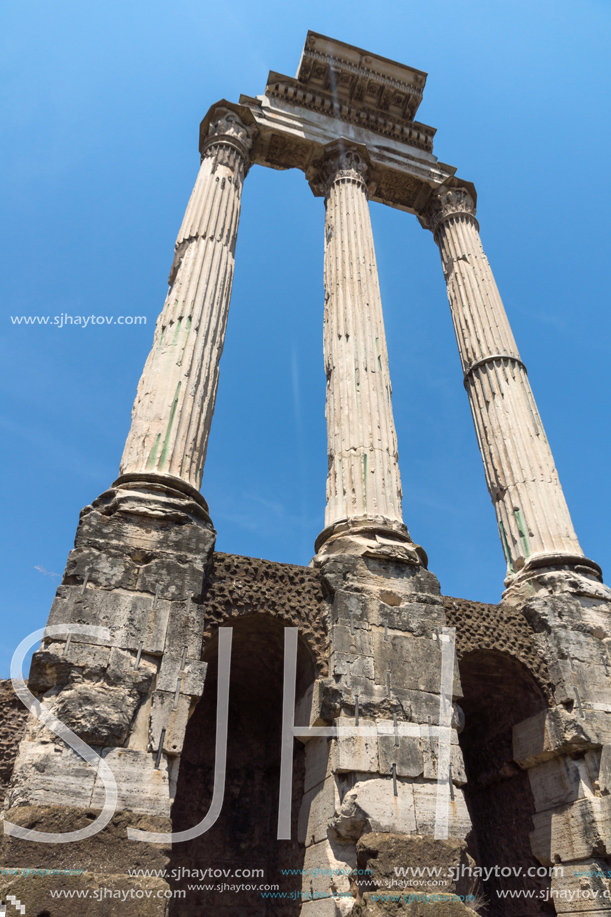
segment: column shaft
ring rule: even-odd
[[[316,543],[319,547],[335,530],[381,530],[410,541],[402,519],[401,501],[402,497],[396,436],[391,401],[391,387],[381,301],[365,177],[367,163],[356,151],[342,149],[329,157],[325,163],[326,195],[324,278],[325,285],[324,358],[327,381],[326,408],[328,439],[328,472],[325,529]]]
[[[132,414],[132,422],[121,464],[121,474],[166,475],[181,479],[196,489],[200,487],[219,378],[219,363],[223,348],[231,292],[243,180],[248,167],[248,148],[251,142],[247,129],[232,112],[224,112],[211,127],[211,135],[204,150],[200,171],[178,236],[168,295],[157,323],[153,345],[140,380]]]
[[[518,571],[532,558],[543,555],[569,555],[574,559],[582,554],[558,477],[550,447],[532,394],[525,366],[521,360],[498,289],[482,247],[472,198],[463,187],[440,192],[421,221],[433,231],[440,251],[447,289],[467,390],[489,490],[495,509],[501,538],[510,574]]]

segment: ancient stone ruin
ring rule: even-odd
[[[39,702],[29,717],[5,684],[1,692],[4,803],[0,895],[20,899],[28,917],[137,915],[331,917],[585,914],[611,913],[611,617],[611,593],[579,546],[536,404],[478,230],[475,187],[433,156],[434,129],[415,121],[427,74],[314,33],[308,33],[296,78],[271,72],[263,95],[213,104],[201,125],[201,167],[177,239],[167,295],[136,397],[118,479],[81,514],[75,542],[29,675],[28,689]],[[229,307],[243,181],[253,165],[302,169],[314,194],[325,199],[324,344],[329,463],[326,518],[309,568],[215,553],[215,532],[201,486]],[[368,200],[378,201],[416,216],[438,245],[470,404],[507,566],[506,590],[498,607],[445,596],[404,522],[388,359]],[[248,889],[187,888],[185,875],[206,868],[259,876]],[[52,897],[56,890],[125,891],[124,901],[100,894],[87,900]],[[43,705],[81,742],[80,751],[60,737],[55,720],[41,721]]]

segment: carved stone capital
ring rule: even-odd
[[[313,192],[318,196],[327,196],[332,185],[337,181],[351,181],[362,185],[368,191],[368,181],[370,174],[370,165],[364,152],[353,146],[342,143],[333,143],[326,151],[326,155],[319,168],[318,173],[310,183]]]
[[[234,150],[239,153],[246,168],[250,165],[250,151],[254,138],[252,129],[246,126],[235,112],[227,109],[219,108],[210,123],[208,129],[208,135],[201,149],[203,158],[207,155],[214,155],[222,159],[225,152],[227,161],[222,163],[232,166],[235,159]]]
[[[423,227],[430,230],[435,234],[441,223],[450,217],[458,215],[468,216],[476,222],[475,217],[476,209],[474,199],[466,188],[458,186],[456,187],[444,187],[438,190],[429,200],[424,209],[418,217],[420,222]]]

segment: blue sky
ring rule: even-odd
[[[2,545],[4,615],[0,675],[6,675],[12,650],[23,636],[45,623],[54,590],[72,543],[80,510],[116,478],[137,383],[164,298],[175,238],[198,168],[198,124],[213,102],[262,93],[269,69],[294,75],[308,28],[429,72],[419,119],[438,128],[434,152],[477,186],[482,237],[530,377],[584,553],[609,566],[609,385],[608,237],[610,184],[608,178],[611,8],[606,0],[498,0],[296,3],[141,2],[5,1],[0,18],[2,170],[2,360],[0,420],[4,460]],[[203,489],[218,531],[218,550],[307,565],[323,522],[326,466],[322,316],[323,202],[313,197],[302,174],[253,168],[245,183],[233,298]],[[425,547],[445,594],[497,602],[503,589],[504,562],[465,394],[436,245],[412,216],[371,205],[387,331],[404,496],[404,515],[413,537]],[[147,326],[67,328],[12,326],[10,315],[62,314],[147,315]]]

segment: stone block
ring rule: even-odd
[[[330,657],[330,670],[333,675],[343,675],[348,685],[352,679],[359,678],[374,681],[374,666],[373,657],[354,654],[348,654],[333,652]]]
[[[591,857],[601,850],[611,849],[611,797],[589,797],[579,799],[568,805],[538,813],[533,818],[534,829],[530,836],[532,852],[544,865],[551,865],[558,858],[563,862],[571,860],[582,860]]]
[[[198,558],[194,561],[184,556],[170,556],[166,554],[152,559],[149,563],[141,566],[138,581],[138,590],[154,593],[159,585],[165,598],[171,601],[180,602],[186,601],[189,591],[194,595],[200,595],[202,591],[204,578],[204,569],[202,559]]]
[[[424,762],[423,777],[428,780],[438,780],[438,751],[439,741],[438,737],[425,736],[420,741]],[[466,786],[467,780],[462,752],[459,745],[456,730],[452,729],[450,735],[451,739],[450,754],[450,761],[452,769],[452,780],[455,786]]]
[[[576,686],[582,707],[591,707],[596,710],[611,711],[611,682],[603,664],[584,663],[577,660],[570,662],[566,659],[556,659],[550,663],[549,667],[551,679],[554,683],[554,696],[557,704],[569,702],[574,703],[578,713],[578,706],[575,693]]]
[[[601,711],[587,711],[584,717],[580,717],[578,710],[568,711],[560,706],[541,712],[513,726],[513,754],[516,761],[522,768],[528,768],[556,756],[584,751],[599,746],[611,743],[611,715]]]
[[[567,757],[559,757],[544,762],[529,769],[528,774],[537,812],[567,804],[581,797],[594,794],[589,778],[585,771],[586,765],[584,760],[576,761]]]
[[[356,840],[363,834],[374,832],[388,832],[402,834],[411,834],[416,833],[413,784],[397,780],[397,796],[394,795],[392,778],[373,778],[368,780],[358,782],[344,797],[339,814],[332,824],[340,838]]]
[[[611,744],[606,744],[602,749],[600,753],[600,758],[598,764],[598,773],[596,778],[598,783],[598,788],[601,794],[606,795],[611,793]],[[588,762],[588,756],[596,754],[595,752],[586,753],[586,762]]]
[[[553,875],[551,881],[550,898],[554,905],[557,914],[588,914],[592,917],[596,913],[609,913],[611,909],[611,871],[609,865],[602,860],[594,858],[572,863],[561,864],[562,874]]]
[[[365,715],[370,716],[381,712],[385,709],[390,710],[391,698],[389,698],[386,686],[376,684],[373,678],[373,670],[368,677],[351,672],[349,686],[347,686],[345,678],[340,688],[343,694],[343,705],[353,708],[355,695],[359,695],[359,710]]]
[[[55,688],[43,697],[44,706],[48,709],[69,729],[89,745],[105,747],[121,745],[126,741],[132,720],[141,701],[141,697],[136,690],[123,687],[113,687],[101,682],[76,681],[70,682],[61,689]],[[60,742],[55,737],[55,733],[44,725],[37,718],[31,717],[28,723],[28,737],[42,742]]]
[[[396,690],[416,690],[439,695],[441,688],[441,649],[434,637],[419,637],[399,635],[390,635],[386,641],[381,630],[373,633],[373,648],[376,683],[385,684],[387,671],[391,672],[391,687]],[[462,695],[457,661],[455,659],[453,687],[452,694],[457,697]]]
[[[8,791],[5,803],[7,808],[22,806],[49,806],[86,807],[90,804],[96,776],[96,767],[91,766],[76,754],[73,750],[62,744],[25,741],[21,743],[15,767],[13,782]]]
[[[358,771],[368,773],[379,773],[377,734],[352,735],[340,736],[332,742],[332,765],[334,772],[351,772]],[[343,728],[375,730],[376,726],[375,720],[359,717],[359,727],[356,727],[354,719],[339,717],[336,722],[337,726]]]
[[[420,740],[415,737],[399,737],[397,741],[393,735],[383,735],[378,737],[379,759],[379,769],[381,774],[391,774],[393,762],[396,766],[396,774],[401,777],[409,777],[414,778],[420,776],[424,769],[424,762]]]
[[[414,833],[421,835],[434,835],[437,815],[438,786],[437,782],[413,783],[416,825],[417,829]],[[441,790],[447,794],[447,813],[448,836],[452,838],[465,838],[471,829],[470,819],[462,791],[459,787],[454,790],[454,801],[451,797],[446,784]]]
[[[181,753],[184,740],[184,736],[190,713],[191,699],[189,695],[180,695],[175,706],[175,693],[157,691],[153,694],[149,726],[149,750],[156,752],[160,746],[162,733],[164,729],[163,750],[166,754],[177,755]]]
[[[354,629],[369,630],[372,613],[377,601],[374,597],[365,594],[351,593],[339,589],[335,595],[330,611],[331,625],[339,624],[350,627],[351,619]]]
[[[342,625],[335,625],[331,628],[330,637],[330,645],[332,653],[340,653],[352,655],[360,655],[371,656],[373,653],[371,632],[362,628],[354,627],[352,633],[350,626]]]
[[[175,692],[180,677],[180,693],[200,698],[203,692],[207,667],[207,663],[197,660],[188,660],[183,664],[183,656],[174,652],[166,652],[162,658],[156,685],[157,691]]]
[[[405,690],[394,686],[391,681],[391,695],[401,706],[404,714],[402,719],[428,727],[429,721],[432,726],[439,726],[440,702],[440,695],[417,690]]]
[[[325,737],[309,739],[305,747],[305,768],[304,791],[307,792],[317,785],[321,783],[332,774],[332,766],[331,741]]]
[[[595,637],[592,633],[585,633],[579,630],[554,629],[546,635],[548,648],[548,659],[568,659],[569,654],[574,664],[578,662],[589,665],[604,666],[605,662],[611,673],[611,660],[608,655],[607,641]]]
[[[141,640],[143,652],[160,655],[164,648],[170,603],[160,597],[155,603],[155,596],[136,593],[121,593],[89,588],[83,594],[80,587],[61,587],[51,608],[48,624],[53,625],[68,623],[86,624],[110,628],[110,641],[87,635],[73,635],[71,642],[115,646],[125,649],[138,650]]]
[[[159,658],[141,655],[136,669],[137,652],[124,650],[113,646],[110,651],[108,668],[104,678],[109,685],[119,685],[134,688],[141,694],[145,694],[150,690],[159,668]]]
[[[298,819],[298,841],[307,845],[315,844],[326,838],[328,829],[336,814],[336,810],[339,805],[339,797],[334,778],[331,776],[304,794],[300,808]]]
[[[304,906],[308,899],[304,896],[311,895],[311,904],[318,905],[321,900],[326,900],[334,895],[350,895],[351,889],[350,874],[356,867],[356,852],[354,844],[347,844],[330,837],[306,848],[303,866],[302,891],[304,898]],[[324,912],[316,911],[316,917]]]
[[[105,589],[136,590],[139,572],[139,566],[133,562],[123,546],[113,547],[107,543],[102,550],[84,545],[70,552],[65,569],[64,578],[67,582],[74,581],[82,584],[86,578],[93,585]]]
[[[67,642],[50,639],[44,641],[40,649],[33,654],[28,680],[28,687],[35,694],[41,694],[55,687],[66,684],[71,678],[85,677],[89,680],[99,680],[103,678],[109,661],[110,651],[108,647]]]
[[[187,654],[187,659],[197,661],[201,660],[202,638],[205,626],[203,606],[191,603],[173,603],[171,607],[167,622],[165,650],[181,656],[186,648]]]
[[[123,748],[103,750],[102,755],[114,774],[118,792],[117,809],[141,814],[170,817],[170,785],[167,760],[162,756],[159,764],[159,768],[155,768],[156,755],[148,752],[132,749]],[[105,793],[103,781],[97,773],[90,804],[94,808],[101,808],[104,802]]]
[[[398,604],[390,604],[381,599],[371,605],[368,616],[370,622],[384,637],[384,629],[385,623],[390,637],[394,633],[409,633],[416,637],[426,637],[430,639],[435,637],[435,627],[440,632],[446,621],[442,598],[435,596],[428,596],[428,601],[424,602],[409,601],[405,596],[401,596]]]

